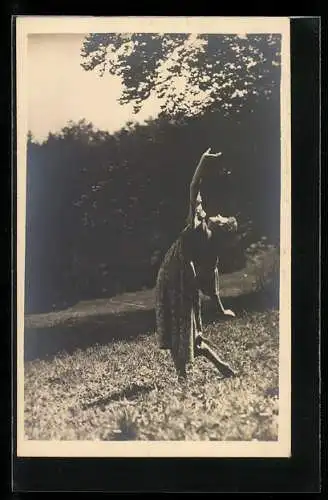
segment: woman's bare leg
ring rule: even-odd
[[[226,377],[236,376],[236,372],[226,363],[220,359],[216,352],[209,346],[206,340],[199,334],[196,339],[196,345],[195,347],[197,355],[203,355],[216,366],[223,375]]]

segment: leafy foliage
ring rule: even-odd
[[[263,264],[257,268],[258,270],[255,283],[255,287],[257,291],[262,295],[262,299],[266,300],[268,304],[274,304],[277,308],[279,305],[279,298],[280,270],[280,257],[279,253],[275,247],[271,253],[266,247],[263,260]]]
[[[159,265],[166,250],[184,226],[188,210],[188,186],[201,152],[211,145],[213,149],[223,151],[222,158],[209,168],[203,187],[207,213],[235,214],[240,222],[238,238],[228,241],[225,249],[221,249],[221,272],[229,272],[242,267],[245,261],[244,249],[265,234],[271,243],[279,243],[280,178],[279,173],[279,113],[275,102],[271,100],[260,106],[251,114],[242,112],[238,123],[218,112],[192,118],[185,124],[171,123],[170,118],[159,118],[142,125],[129,123],[113,135],[100,130],[83,120],[78,123],[69,122],[58,134],[51,134],[41,145],[35,142],[31,134],[28,138],[27,192],[27,210],[26,307],[28,311],[51,307],[54,303],[58,307],[79,299],[113,294],[153,286]]]
[[[270,99],[280,83],[280,34],[251,34],[245,35],[229,34],[133,33],[115,33],[103,34],[91,33],[85,38],[81,52],[83,68],[88,71],[96,70],[101,77],[106,71],[122,80],[123,86],[120,104],[133,103],[136,114],[141,109],[143,102],[152,96],[160,100],[162,112],[174,119],[180,120],[209,111],[220,110],[227,114],[238,113],[245,104],[253,108],[260,99]]]
[[[228,241],[226,248],[222,249],[221,272],[228,272],[242,266],[245,261],[244,249],[265,235],[270,243],[279,244],[280,170],[280,36],[275,34],[262,35],[164,34],[155,33],[97,34],[86,35],[82,49],[82,66],[88,71],[109,72],[123,82],[120,104],[133,103],[136,114],[148,98],[160,99],[162,111],[159,117],[142,125],[130,122],[114,134],[99,130],[84,120],[77,123],[70,122],[58,133],[52,134],[41,144],[36,143],[30,131],[27,138],[27,205],[26,310],[63,305],[79,298],[112,294],[153,286],[157,270],[165,251],[184,226],[188,209],[188,185],[201,153],[210,146],[223,153],[221,160],[209,169],[202,187],[206,210],[209,214],[219,213],[236,215],[239,222],[238,238]]]

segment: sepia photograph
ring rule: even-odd
[[[17,141],[17,456],[228,457],[289,457],[291,450],[290,399],[291,395],[290,214],[290,47],[288,18],[152,17],[18,17],[16,21]]]

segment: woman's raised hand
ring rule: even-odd
[[[202,156],[205,157],[206,157],[216,158],[222,155],[222,152],[215,153],[211,153],[211,147],[209,148],[204,152]]]

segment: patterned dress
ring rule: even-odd
[[[172,357],[176,368],[179,374],[185,375],[187,365],[193,363],[195,354],[195,335],[196,337],[194,302],[198,290],[191,263],[194,243],[203,238],[203,228],[201,223],[195,230],[187,226],[166,253],[157,276],[155,291],[157,335],[160,348],[171,350]]]

